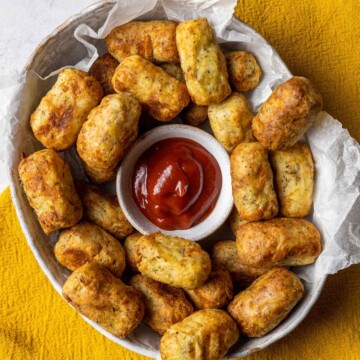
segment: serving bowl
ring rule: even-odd
[[[57,233],[49,238],[44,235],[22,189],[19,179],[17,169],[20,160],[21,152],[31,153],[42,148],[32,135],[28,120],[31,113],[36,107],[46,91],[46,87],[38,88],[35,73],[44,77],[60,67],[67,65],[74,65],[86,56],[86,49],[73,36],[74,31],[80,24],[85,23],[93,28],[97,28],[103,23],[114,2],[105,2],[101,1],[89,7],[71,18],[44,39],[31,56],[25,68],[27,74],[21,96],[22,105],[16,115],[17,121],[12,124],[13,146],[9,156],[9,174],[11,192],[16,211],[23,231],[27,241],[36,259],[56,290],[61,294],[61,287],[70,273],[58,263],[53,254],[53,248],[57,238]],[[308,313],[320,294],[325,281],[325,276],[310,283],[305,283],[306,295],[290,314],[288,318],[272,331],[262,338],[256,339],[248,339],[244,337],[229,352],[228,357],[241,357],[264,348],[283,337],[296,327]],[[102,329],[99,325],[84,317],[84,319],[101,333],[113,341],[126,348],[152,358],[158,357],[159,336],[143,325],[138,328],[127,339],[120,339]],[[270,46],[261,36],[248,26],[233,17],[229,27],[229,29],[253,38],[265,47]],[[272,59],[275,68],[290,77],[291,73],[273,48]],[[219,240],[228,238],[230,233],[228,227],[224,226],[211,236]],[[204,239],[201,244],[206,248],[210,245],[210,240]],[[51,80],[47,86],[51,87]],[[228,44],[230,48],[234,44]]]

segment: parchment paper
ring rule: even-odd
[[[360,261],[360,205],[359,196],[360,174],[360,146],[339,123],[325,112],[321,112],[316,123],[306,134],[315,160],[316,178],[313,212],[309,218],[321,232],[322,237],[323,251],[314,265],[299,267],[295,270],[301,278],[308,282],[312,282],[326,274],[331,274]],[[274,87],[290,77],[288,69],[275,64],[276,60],[273,49],[260,37],[250,29],[242,33],[227,30],[236,2],[235,0],[209,0],[195,1],[183,0],[179,1],[171,0],[122,0],[115,4],[104,24],[99,24],[99,29],[92,29],[85,24],[79,26],[74,33],[77,40],[84,44],[87,50],[87,56],[76,65],[77,68],[87,71],[95,60],[105,49],[102,39],[115,27],[136,18],[147,19],[163,19],[167,18],[179,21],[200,17],[207,17],[214,29],[219,43],[225,48],[247,50],[255,53],[263,72],[260,85],[247,96],[255,113],[269,95]],[[42,97],[55,81],[59,69],[43,77],[32,72],[0,77],[0,128],[3,145],[0,149],[0,159],[10,166],[9,156],[14,150],[14,144],[20,143],[13,126],[18,120],[14,115],[21,105],[29,117]],[[69,161],[79,177],[85,176],[78,164],[75,151],[72,149],[65,152],[65,158]],[[28,137],[20,140],[30,143],[34,152],[42,147],[34,138]]]

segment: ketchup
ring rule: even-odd
[[[133,195],[137,205],[141,211],[149,220],[160,228],[166,230],[180,230],[187,229],[201,222],[210,214],[216,203],[221,189],[222,181],[220,168],[214,157],[201,145],[191,140],[183,138],[171,138],[157,142],[142,154],[135,165],[132,177],[132,187]]]

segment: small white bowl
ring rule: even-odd
[[[225,222],[231,211],[233,206],[233,200],[231,188],[230,165],[229,155],[226,151],[214,137],[208,133],[195,127],[186,125],[177,124],[173,125],[164,125],[156,128],[146,133],[140,137],[123,160],[118,172],[116,182],[116,191],[122,210],[131,224],[142,234],[146,234],[159,231],[165,234],[176,236],[195,241],[200,240],[205,238],[214,232]],[[169,138],[174,138],[179,137],[192,140],[203,146],[208,152],[212,154],[220,166],[222,177],[222,187],[216,205],[210,214],[200,223],[186,230],[180,230],[166,231],[158,227],[145,217],[136,204],[132,193],[131,180],[134,167],[140,156],[151,146],[159,141]]]

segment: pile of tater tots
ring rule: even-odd
[[[19,174],[25,193],[46,235],[61,229],[54,251],[57,261],[72,272],[63,286],[63,297],[81,313],[114,335],[124,338],[143,322],[161,335],[160,352],[163,360],[196,359],[208,360],[221,359],[238,340],[240,336],[262,337],[276,327],[289,313],[304,295],[304,287],[300,279],[288,268],[313,263],[321,252],[320,234],[313,224],[303,218],[311,213],[314,182],[314,165],[309,145],[299,141],[322,109],[322,98],[310,81],[302,77],[294,77],[276,87],[255,116],[243,94],[256,88],[261,78],[261,69],[253,54],[243,51],[222,51],[206,18],[200,18],[181,23],[165,20],[143,22],[133,21],[113,29],[105,39],[108,52],[97,59],[88,72],[68,68],[61,71],[55,83],[31,115],[30,125],[34,135],[45,148],[22,158],[19,165]],[[222,239],[216,242],[209,253],[196,243],[185,239],[156,233],[145,235],[136,232],[126,218],[115,195],[105,192],[99,185],[113,180],[121,161],[137,138],[138,133],[166,123],[178,116],[187,124],[197,126],[208,120],[215,137],[230,154],[232,190],[235,205],[229,221],[236,240]],[[74,180],[68,165],[59,154],[75,145],[89,181]]]

